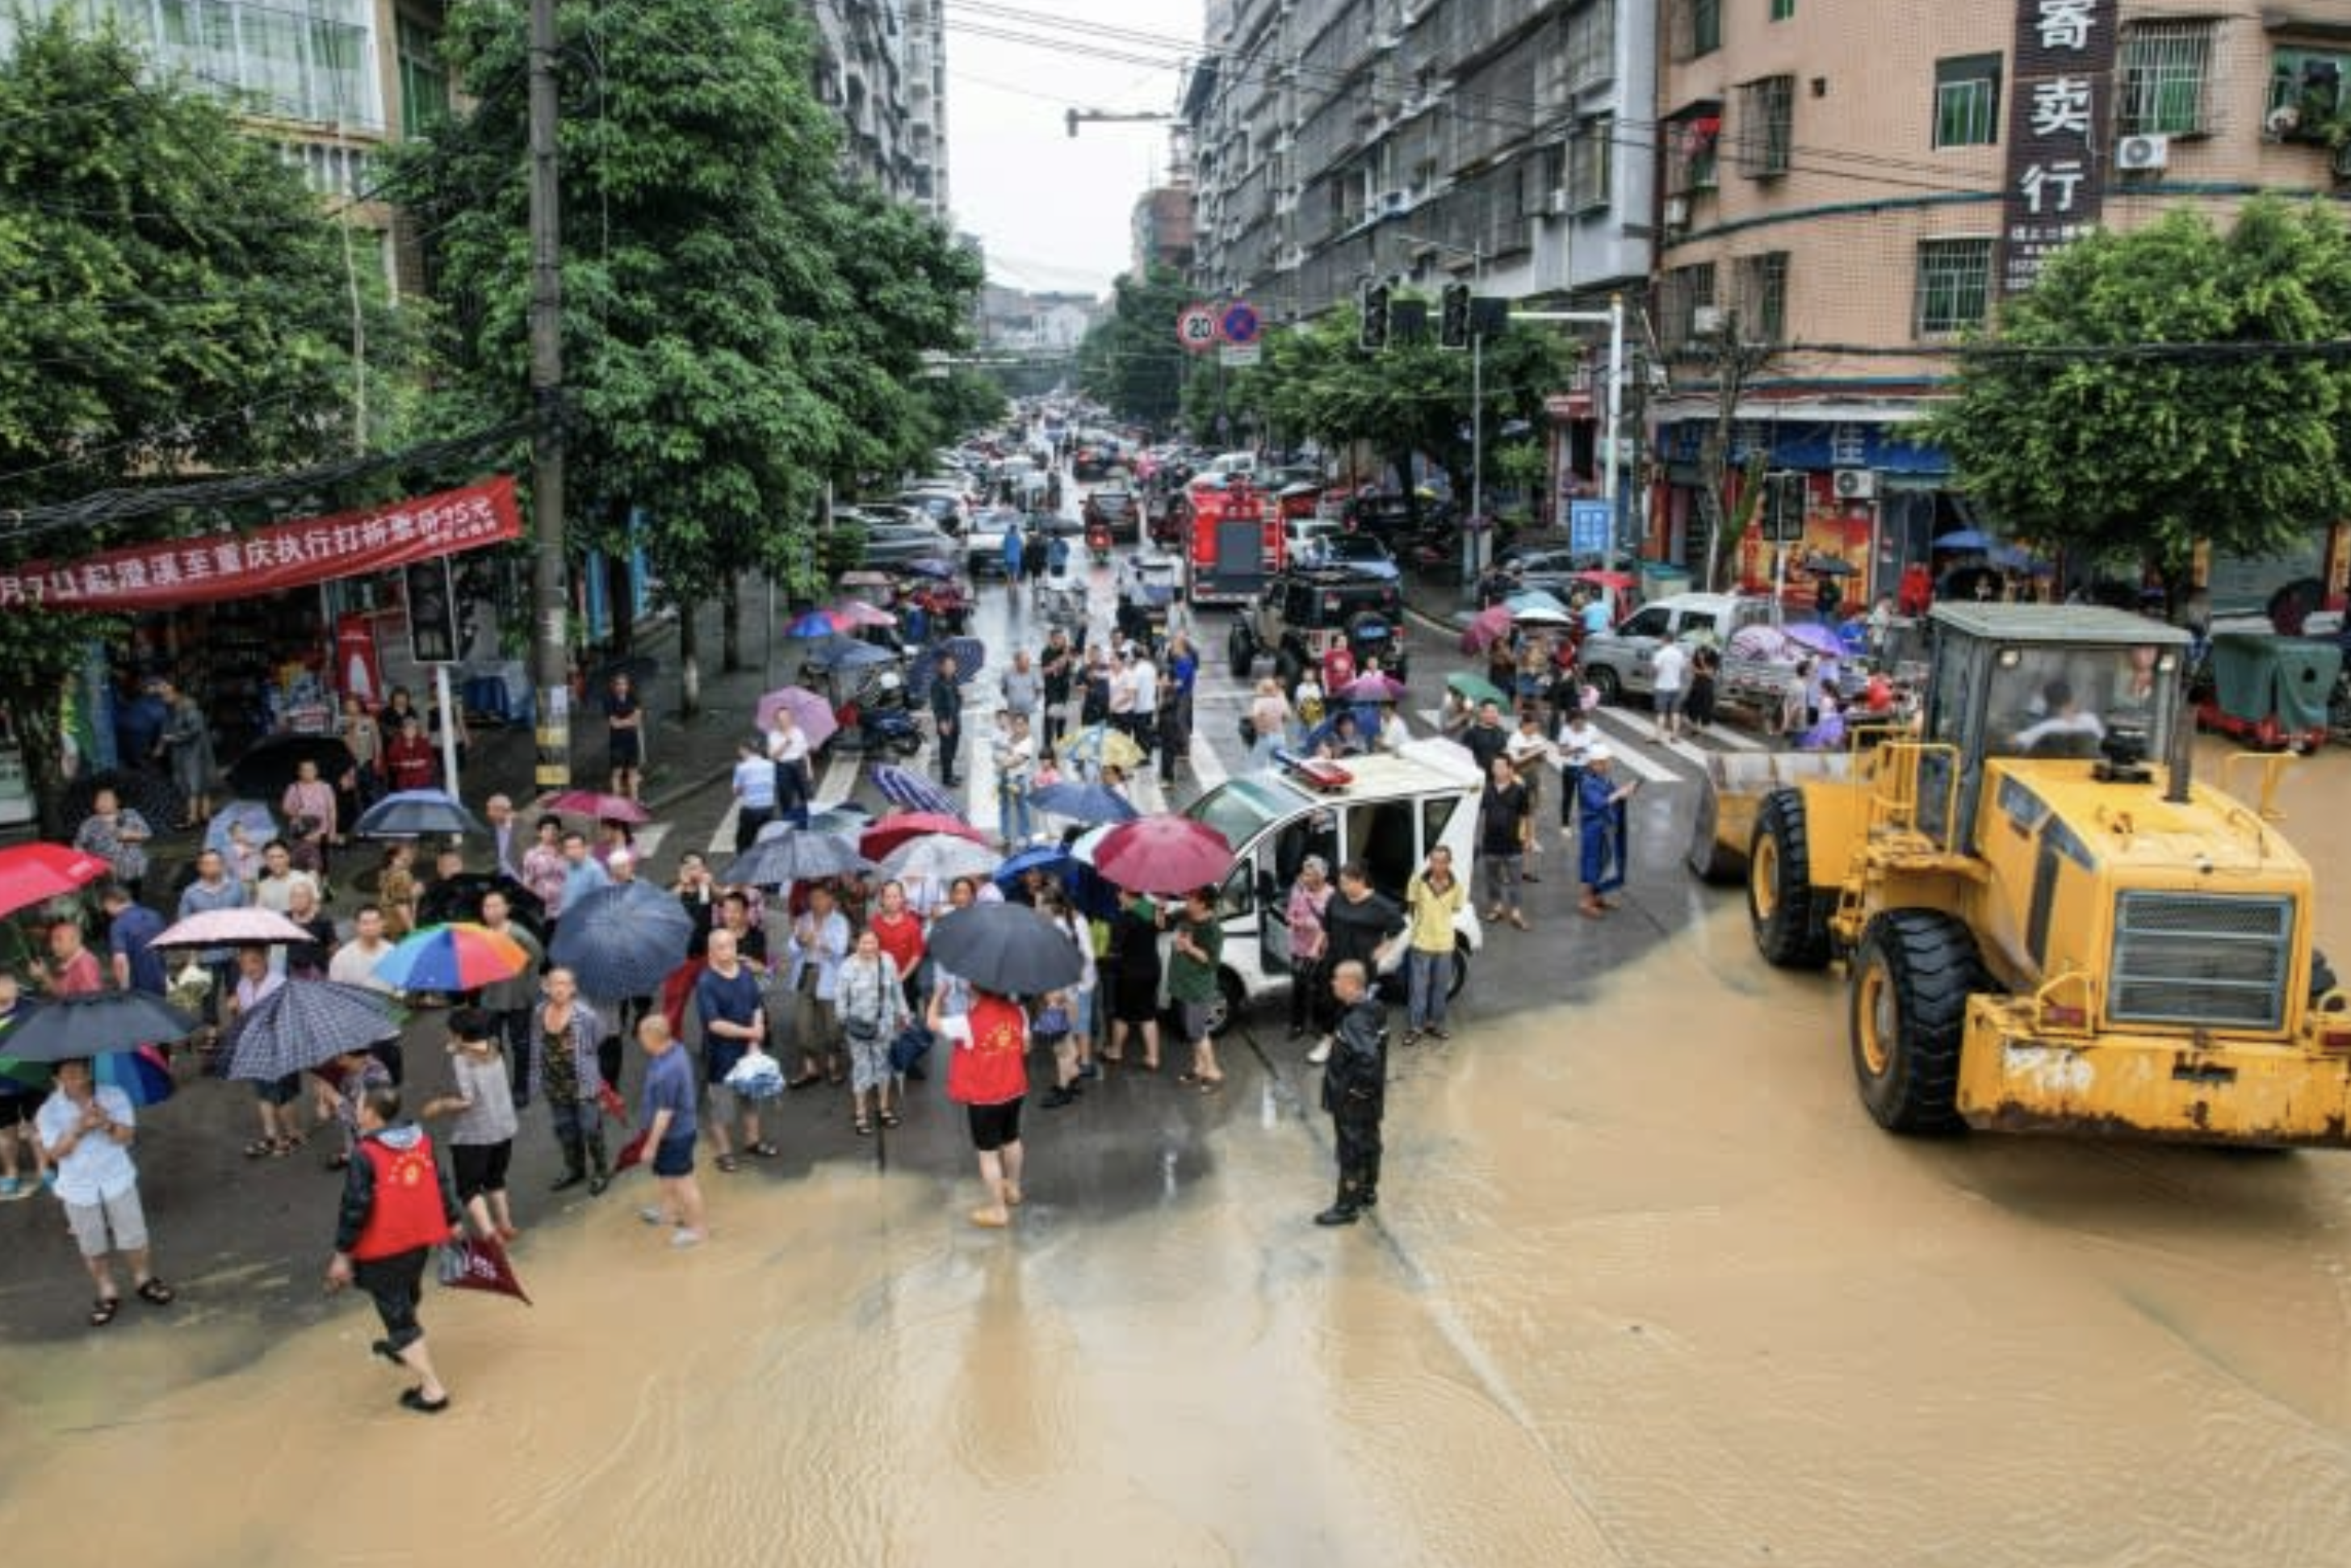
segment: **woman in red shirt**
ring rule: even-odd
[[[428,789],[436,786],[438,768],[434,748],[424,733],[421,717],[412,713],[402,719],[398,732],[388,741],[385,750],[385,766],[391,788],[395,791]]]
[[[1028,1016],[1024,1009],[1008,998],[973,987],[969,1011],[952,1018],[946,1013],[946,987],[933,994],[926,1022],[950,1049],[947,1090],[949,1099],[965,1105],[982,1180],[991,1201],[970,1213],[974,1225],[998,1229],[1010,1224],[1010,1209],[1024,1201],[1020,1183],[1023,1162],[1019,1119],[1027,1086]]]
[[[893,960],[900,976],[909,1009],[913,1008],[918,994],[916,971],[926,951],[924,922],[909,909],[903,883],[893,880],[884,883],[880,892],[878,907],[869,924],[879,940],[883,952]]]

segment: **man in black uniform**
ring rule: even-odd
[[[952,654],[939,654],[928,700],[935,734],[935,767],[940,784],[951,789],[956,786],[956,767],[961,738],[962,700],[957,674],[957,662]]]
[[[1337,965],[1332,983],[1341,1008],[1334,1048],[1326,1066],[1322,1093],[1323,1106],[1333,1117],[1339,1174],[1337,1195],[1332,1206],[1314,1218],[1318,1226],[1335,1227],[1355,1223],[1363,1210],[1375,1206],[1382,1153],[1381,1129],[1385,1082],[1385,1017],[1384,1006],[1369,991],[1364,966],[1350,960]]]

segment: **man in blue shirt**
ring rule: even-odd
[[[732,775],[732,789],[738,806],[735,841],[736,852],[740,855],[755,841],[759,831],[774,818],[778,802],[778,765],[768,758],[763,740],[748,737],[737,743],[737,759]]]
[[[611,884],[611,878],[602,863],[590,854],[585,835],[577,830],[564,834],[562,847],[566,866],[560,910],[568,912],[589,892]]]
[[[198,856],[196,879],[182,891],[177,908],[177,918],[183,920],[202,912],[243,907],[246,901],[243,883],[227,873],[225,860],[217,850],[206,849]],[[222,998],[230,993],[236,981],[234,950],[225,946],[204,949],[197,956],[213,979],[204,999],[205,1022],[215,1024],[220,1021]]]
[[[152,947],[152,939],[162,932],[165,924],[158,913],[134,901],[122,883],[110,882],[101,892],[101,904],[109,918],[108,943],[112,955],[111,974],[116,988],[128,991],[139,991],[160,997],[165,994],[167,982],[162,959]]]
[[[707,1239],[703,1198],[692,1171],[696,1134],[695,1092],[691,1065],[661,1012],[653,1011],[640,1022],[636,1037],[647,1058],[641,1105],[645,1151],[660,1187],[661,1203],[640,1211],[646,1224],[673,1226],[672,1247],[690,1248]]]
[[[739,1115],[745,1153],[758,1158],[774,1158],[778,1148],[763,1140],[757,1104],[738,1098],[725,1080],[752,1050],[765,1050],[767,1025],[760,977],[740,960],[735,933],[723,927],[713,930],[708,941],[706,967],[695,982],[694,998],[704,1033],[705,1072],[710,1094],[716,1166],[729,1174],[739,1168],[730,1145],[730,1125]]]

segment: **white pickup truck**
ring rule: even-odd
[[[1577,654],[1584,681],[1595,689],[1603,702],[1612,704],[1653,694],[1655,653],[1669,639],[1687,644],[1697,634],[1707,633],[1722,658],[1716,690],[1717,709],[1738,709],[1764,716],[1776,712],[1797,667],[1792,662],[1738,657],[1730,650],[1733,636],[1749,626],[1771,624],[1775,621],[1773,601],[1763,596],[1693,592],[1673,595],[1649,602],[1612,630],[1585,637]],[[1858,673],[1848,666],[1840,672],[1840,689],[1849,694],[1859,685]]]

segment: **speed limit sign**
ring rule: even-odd
[[[1184,309],[1179,316],[1177,325],[1178,340],[1184,349],[1194,353],[1205,352],[1218,346],[1220,328],[1217,312],[1211,306],[1196,302]]]

